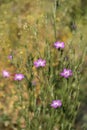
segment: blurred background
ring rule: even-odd
[[[22,0],[0,0],[0,74],[4,68],[5,69],[13,73],[16,69],[11,63],[11,62],[8,58],[8,56],[12,54],[19,58],[19,55],[26,57],[26,53],[24,47],[26,44],[29,52],[33,51],[33,48],[37,47],[37,45],[41,48],[40,51],[43,52],[44,43],[44,39],[49,39],[49,41],[53,43],[54,41],[54,37],[53,33],[54,33],[52,25],[52,16],[55,10],[54,11],[54,7],[55,1],[53,0]],[[81,56],[80,55],[81,51],[76,45],[81,44],[81,47],[84,48],[87,46],[87,0],[58,0],[56,3],[56,30],[57,39],[59,39],[65,42],[66,43],[73,40],[75,49],[77,49],[77,55]],[[8,81],[7,79],[3,79],[1,73],[0,75],[0,80],[1,78],[0,85],[0,130],[15,130],[15,123],[16,118],[17,114],[17,110],[14,114],[14,110],[13,105],[16,99],[15,89],[13,83],[12,85],[12,80]],[[79,99],[81,103],[77,116],[76,121],[76,130],[87,130],[87,57],[86,55],[82,70],[82,78],[80,86],[80,94]],[[11,127],[10,122],[14,123],[14,127]],[[82,38],[82,43],[80,43],[79,37],[81,40]],[[24,68],[20,65],[20,69]]]

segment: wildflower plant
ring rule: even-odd
[[[26,58],[20,56],[20,59],[18,59],[14,60],[16,56],[14,54],[14,58],[11,58],[16,70],[15,74],[11,75],[5,69],[3,72],[3,77],[7,77],[12,76],[13,80],[14,83],[17,90],[18,99],[14,106],[15,109],[19,107],[20,109],[19,108],[18,118],[16,123],[18,128],[18,130],[67,130],[73,130],[76,117],[78,109],[80,105],[79,98],[79,86],[81,78],[81,75],[80,70],[82,67],[85,55],[85,53],[83,53],[83,55],[82,60],[76,59],[75,58],[74,48],[70,46],[72,46],[72,42],[67,43],[57,38],[57,32],[56,13],[57,9],[56,4],[57,0],[55,0],[54,6],[53,7],[54,11],[52,15],[50,16],[52,21],[51,20],[54,34],[54,40],[50,42],[48,38],[44,39],[44,43],[45,45],[43,54],[40,53],[42,52],[37,52],[37,49],[35,48],[34,53],[30,52],[29,51],[28,47],[24,46],[24,48],[26,51]],[[36,38],[38,38],[38,33],[34,32],[35,36],[34,43],[38,41]],[[26,93],[27,97],[27,99],[26,100],[23,94]],[[23,123],[21,126],[21,118],[23,118]],[[25,60],[24,64],[22,67],[23,60]]]
[[[28,100],[26,105],[24,109],[23,107],[22,110],[21,116],[23,116],[25,120],[25,129],[27,130],[40,129],[45,130],[43,129],[53,130],[57,129],[64,130],[73,130],[76,116],[77,112],[78,109],[80,104],[78,99],[79,93],[80,74],[78,74],[77,67],[73,67],[75,66],[75,64],[71,63],[71,59],[69,59],[69,52],[67,56],[67,54],[65,48],[61,54],[61,50],[56,51],[56,48],[52,48],[51,44],[54,44],[46,41],[45,47],[44,50],[44,57],[42,60],[41,56],[38,60],[34,60],[34,56],[32,54],[28,55],[25,67],[26,70],[24,75],[20,73],[18,75],[18,73],[14,75],[14,80],[18,80],[17,86],[18,86],[20,92],[22,92],[21,87],[23,86],[21,83],[23,78],[26,82],[27,86],[27,90]],[[22,103],[24,99],[22,94],[23,93],[19,94],[20,104],[23,105]],[[32,84],[33,80],[34,80],[37,79],[39,83],[39,84],[38,84],[35,81],[35,85]],[[38,95],[37,93],[37,89],[38,85],[39,85],[40,86]],[[52,53],[53,51],[54,49],[57,53]],[[20,117],[18,121],[19,123],[21,117]],[[19,128],[21,128],[20,123],[19,124]],[[81,63],[80,61],[79,65],[79,67]],[[66,57],[68,57],[67,61]],[[58,58],[53,58],[56,57]],[[55,63],[56,65],[53,64]]]

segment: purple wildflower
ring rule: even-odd
[[[12,60],[13,56],[11,54],[10,56],[9,54],[8,59]]]
[[[2,72],[3,77],[4,77],[8,78],[10,75],[10,73],[8,71],[4,70]]]
[[[64,42],[63,42],[58,41],[54,43],[54,47],[58,49],[63,49],[65,46]]]
[[[40,67],[44,67],[46,64],[46,60],[38,59],[38,60],[34,62],[34,66],[37,68]]]
[[[24,77],[24,75],[22,74],[15,74],[14,79],[15,80],[19,80],[19,81],[23,79]]]
[[[56,108],[63,106],[62,105],[62,104],[61,100],[53,100],[51,104],[51,107]]]
[[[59,74],[65,78],[69,78],[68,77],[72,76],[72,70],[70,69],[66,69],[66,68],[63,70],[64,71]]]

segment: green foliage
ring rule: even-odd
[[[81,17],[82,13],[80,9],[82,5],[80,0],[73,1],[73,0],[67,1],[69,0],[54,0],[53,2],[45,1],[35,1],[25,0],[27,1],[22,0],[18,1],[5,0],[0,2],[1,19],[0,22],[0,36],[1,52],[6,56],[9,54],[12,54],[13,58],[12,60],[7,62],[6,57],[5,58],[4,62],[4,66],[8,65],[14,67],[11,73],[11,77],[15,75],[15,73],[23,73],[26,78],[22,81],[13,81],[13,77],[8,82],[8,79],[2,81],[15,86],[15,96],[17,96],[17,100],[13,104],[13,113],[8,114],[13,118],[14,111],[18,112],[17,113],[17,117],[15,123],[18,130],[75,130],[75,122],[80,105],[80,98],[79,98],[81,91],[81,84],[83,80],[83,74],[84,60],[87,53],[86,42],[85,44],[86,39],[79,24],[81,21],[79,23],[79,18]],[[39,58],[46,59],[46,66],[42,68],[35,68],[34,61]],[[73,71],[73,75],[67,79],[59,75],[65,67]],[[53,47],[53,43],[59,40],[65,42],[65,48],[62,50],[58,50]],[[62,101],[62,107],[55,109],[51,108],[50,104],[54,100],[56,100],[59,99]],[[2,120],[5,121],[4,119],[8,120],[11,124],[15,122],[13,122],[3,115],[2,116]],[[86,123],[84,123],[82,128],[86,128]],[[86,121],[86,115],[83,119],[83,122]],[[9,95],[10,98],[13,95]],[[37,6],[39,8],[37,11]],[[2,79],[2,75],[0,78]]]

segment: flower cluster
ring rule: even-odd
[[[38,60],[34,61],[34,66],[37,68],[45,67],[46,65],[46,60],[39,58]],[[71,69],[68,69],[64,68],[62,72],[61,71],[60,76],[64,77],[65,78],[70,78],[68,77],[72,76],[72,74],[73,74]],[[53,100],[51,104],[51,107],[54,108],[58,108],[62,106],[62,104],[61,100]],[[64,42],[63,42],[58,41],[54,43],[54,47],[57,49],[64,49],[65,45]],[[24,75],[20,73],[14,75],[14,80],[21,81],[23,78],[24,80]],[[11,76],[9,72],[5,70],[4,69],[2,73],[3,77],[7,78]],[[13,58],[12,55],[9,55],[8,58],[11,59]]]
[[[20,73],[19,74],[15,74],[14,76],[14,80],[19,80],[19,81],[23,79],[24,79],[24,75]],[[4,70],[2,72],[2,76],[6,78],[9,78],[11,75],[8,71]]]
[[[64,68],[64,70],[60,73],[60,77],[61,76],[65,78],[70,78],[68,77],[72,76],[72,71],[73,70]],[[40,58],[39,60],[38,58],[38,60],[34,62],[34,66],[37,68],[41,67],[45,67],[46,65],[46,60],[44,60]],[[58,108],[62,106],[62,104],[61,100],[53,100],[51,104],[51,107],[56,108]],[[54,47],[57,49],[64,49],[65,45],[64,42],[63,42],[58,41],[54,43]]]

